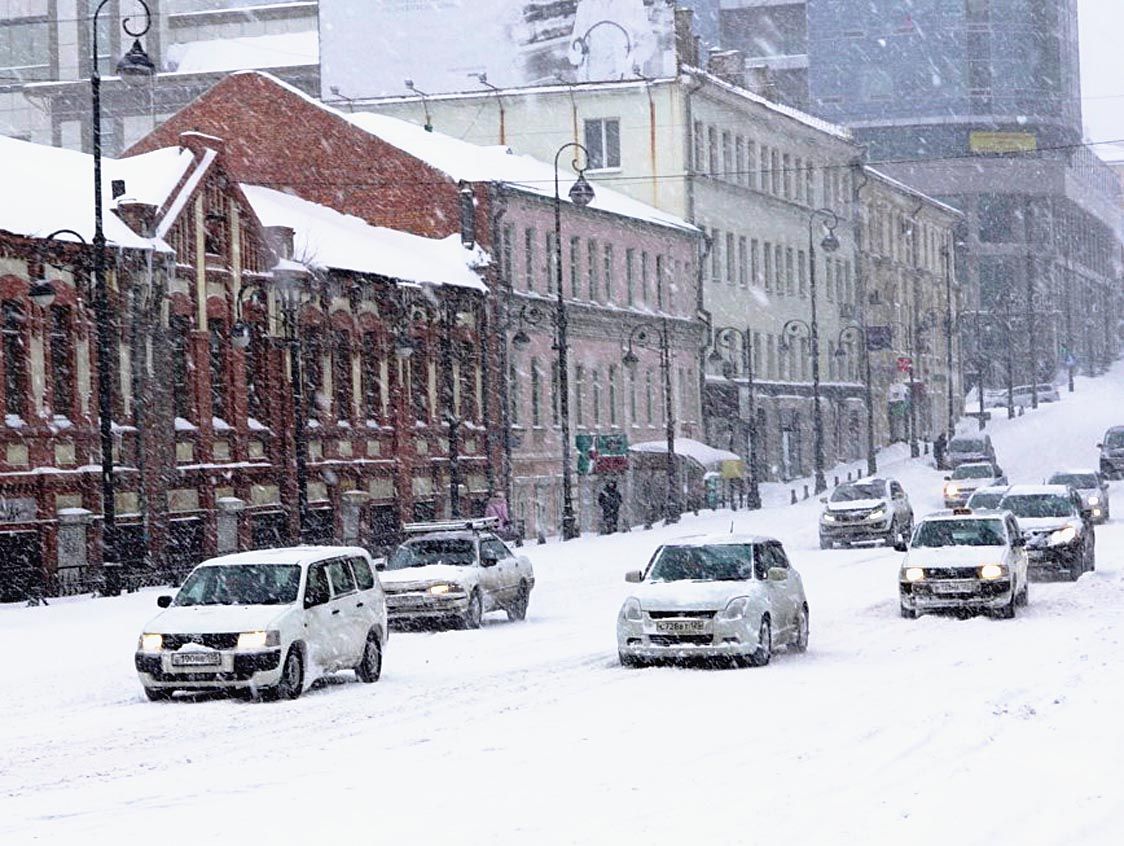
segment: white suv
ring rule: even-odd
[[[164,610],[146,625],[138,643],[134,664],[149,700],[167,699],[177,690],[237,689],[269,699],[295,699],[314,678],[339,669],[353,669],[361,682],[376,682],[381,674],[382,656],[388,634],[385,597],[366,550],[356,547],[309,546],[253,551],[218,557],[201,563],[189,574],[176,596],[159,596],[157,603]]]

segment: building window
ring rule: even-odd
[[[509,411],[510,423],[513,427],[520,425],[521,417],[521,404],[520,379],[514,360],[509,365],[509,376],[508,380],[509,394]]]
[[[541,395],[542,387],[542,381],[540,367],[538,359],[532,359],[531,366],[531,425],[534,427],[542,427],[542,421],[541,416],[542,408],[542,399]]]
[[[635,285],[634,275],[635,271],[635,248],[627,248],[625,256],[626,305],[630,306],[634,305],[635,293],[634,289]]]
[[[620,155],[620,121],[616,118],[585,120],[585,146],[588,153],[587,168],[591,170],[619,168],[621,164]]]
[[[635,371],[630,371],[628,375],[629,387],[629,421],[631,425],[637,425],[637,405],[636,376]]]
[[[472,342],[460,342],[455,353],[458,373],[458,413],[461,420],[476,421],[481,420],[482,388],[480,370],[480,349]]]
[[[799,250],[797,254],[797,266],[799,293],[801,297],[807,296],[807,269],[804,250]],[[830,299],[830,289],[827,297]]]
[[[410,339],[414,345],[415,352],[405,361],[409,370],[410,402],[417,422],[428,423],[430,418],[429,405],[429,359],[426,342],[420,338],[415,337]],[[311,381],[306,372],[306,384],[310,385],[311,396]]]
[[[782,166],[783,170],[782,177],[783,183],[783,195],[786,200],[792,198],[792,183],[791,160],[790,154],[786,153],[783,156]]]
[[[749,276],[747,237],[743,236],[739,236],[738,241],[738,282],[741,287],[748,286]]]
[[[382,378],[382,359],[377,333],[367,332],[362,336],[361,357],[361,384],[362,408],[365,419],[369,421],[377,421],[385,418],[385,393]]]
[[[721,257],[722,236],[719,230],[713,229],[711,233],[711,274],[712,280],[716,283],[721,282],[722,266],[722,255]]]
[[[804,177],[805,177],[805,198],[808,205],[815,205],[814,194],[814,172],[813,165],[809,162],[806,166]]]
[[[833,262],[829,259],[824,263],[825,267],[825,287],[827,294],[827,298],[830,302],[834,299],[835,289],[835,282],[833,270]]]
[[[570,268],[571,296],[576,299],[580,294],[580,239],[577,237],[570,237],[570,253],[569,258]]]
[[[694,120],[694,169],[696,173],[700,173],[704,172],[705,166],[705,151],[704,128],[701,120]]]
[[[62,305],[51,305],[50,310],[50,323],[49,330],[51,381],[53,398],[53,413],[68,417],[73,413],[75,397],[75,373],[71,311],[70,307]]]
[[[618,384],[620,369],[615,365],[608,365],[608,403],[609,421],[610,425],[614,427],[618,425],[618,407],[619,384]]]
[[[745,184],[747,175],[744,166],[745,157],[744,152],[745,143],[743,136],[736,136],[734,157],[736,173],[730,176],[739,184]]]
[[[503,230],[502,243],[501,268],[505,283],[509,286],[513,286],[514,282],[513,276],[514,262],[513,258],[514,242],[514,229],[512,225],[506,225]]]
[[[592,423],[594,428],[599,428],[601,423],[601,384],[600,371],[594,368],[591,372],[592,418]]]
[[[604,301],[611,304],[613,296],[613,249],[612,245],[606,244],[603,251],[603,267]]]
[[[762,281],[760,274],[761,270],[760,261],[760,247],[758,239],[752,239],[750,249],[750,269],[753,286],[761,287]]]
[[[584,425],[583,393],[584,389],[584,368],[580,365],[576,365],[574,373],[574,408],[575,424],[580,427]]]
[[[727,232],[725,238],[725,258],[726,282],[731,285],[735,284],[737,276],[736,261],[737,263],[737,252],[735,244],[735,234]]]
[[[759,186],[761,191],[766,192],[769,190],[769,149],[767,145],[761,143],[760,147],[759,168]]]
[[[786,278],[784,264],[784,248],[778,244],[774,246],[774,269],[776,277],[776,287],[778,292],[784,290],[791,296],[794,292],[794,283],[790,276]]]
[[[710,126],[707,131],[708,133],[708,172],[711,177],[717,177],[719,165],[718,138],[716,127]]]
[[[13,300],[6,300],[2,302],[3,320],[3,349],[5,384],[5,409],[7,414],[22,417],[26,407],[28,384],[27,351],[24,334],[25,330],[26,318],[20,304]]]
[[[531,291],[535,290],[535,246],[536,234],[534,228],[526,228],[524,235],[524,274],[526,290]]]
[[[18,81],[45,80],[51,78],[50,57],[50,22],[44,17],[14,17],[0,23],[0,75]]]
[[[736,178],[736,168],[733,162],[733,154],[732,137],[730,131],[723,131],[722,136],[722,177],[728,181],[734,181]]]
[[[778,196],[781,194],[781,179],[780,156],[779,151],[773,147],[770,152],[771,184],[771,191],[773,195]]]
[[[665,283],[667,275],[667,261],[665,256],[661,255],[656,255],[656,305],[658,309],[663,309],[665,297]]]
[[[641,257],[641,286],[642,300],[646,305],[650,300],[649,277],[649,257],[647,252],[642,252]]]
[[[795,293],[795,285],[794,254],[792,247],[785,249],[785,268],[787,288],[790,294]]]
[[[764,287],[766,291],[771,291],[773,279],[772,272],[772,245],[768,242],[764,242],[763,248],[764,264]]]
[[[336,330],[334,334],[332,353],[332,383],[334,408],[337,420],[350,420],[351,416],[352,394],[352,347],[349,332],[342,330]]]
[[[545,238],[546,260],[547,278],[545,284],[546,290],[552,293],[557,293],[559,276],[558,269],[558,255],[557,244],[554,232],[547,232]]]
[[[192,416],[191,399],[193,392],[189,383],[188,360],[190,353],[189,341],[191,326],[190,321],[182,316],[173,316],[169,318],[170,353],[172,372],[172,392],[176,416],[189,421]]]
[[[210,387],[212,415],[225,421],[228,412],[227,398],[229,391],[227,383],[227,353],[226,349],[227,331],[224,321],[213,320],[209,322],[210,340]]]
[[[587,242],[587,278],[588,296],[591,301],[596,301],[598,296],[598,243],[592,239]]]
[[[560,380],[558,362],[554,360],[551,367],[551,401],[552,423],[555,427],[560,426]]]
[[[747,140],[746,147],[746,158],[744,168],[746,176],[746,182],[750,188],[756,189],[758,184],[757,165],[756,159],[757,151],[757,144],[752,140]]]
[[[266,421],[266,402],[268,379],[268,359],[259,343],[252,343],[243,350],[242,356],[246,385],[248,416],[259,422]],[[251,331],[255,338],[261,338],[264,332],[262,327],[255,325]]]
[[[651,369],[647,369],[645,373],[646,409],[647,426],[652,426],[654,423],[654,408],[653,403],[654,399],[653,388],[653,375]]]
[[[795,195],[795,199],[799,202],[804,202],[803,160],[798,156],[794,157],[793,172]]]

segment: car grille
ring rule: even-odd
[[[651,644],[659,646],[692,645],[711,645],[713,642],[713,635],[709,634],[692,634],[688,635],[651,635],[649,638]]]
[[[683,618],[712,619],[716,612],[713,610],[666,610],[662,611],[648,611],[648,615],[652,619]]]
[[[978,575],[978,571],[976,567],[927,567],[923,569],[927,579],[975,579]]]
[[[837,522],[859,522],[864,521],[871,512],[869,509],[865,511],[840,511],[830,512]]]
[[[166,634],[162,636],[164,649],[171,651],[177,650],[187,643],[193,643],[219,650],[234,649],[238,643],[239,633],[202,633],[198,634]]]

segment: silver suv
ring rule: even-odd
[[[989,435],[984,433],[955,436],[948,444],[945,461],[948,468],[954,470],[962,463],[975,462],[989,462],[996,463],[996,454]]]
[[[882,541],[889,545],[908,539],[913,527],[913,511],[908,498],[900,484],[896,480],[881,478],[866,478],[837,486],[830,497],[821,499],[825,506],[819,522],[820,549],[829,549],[836,545],[847,546],[854,542]]]
[[[1114,426],[1107,430],[1101,442],[1097,444],[1100,451],[1100,473],[1106,479],[1118,479],[1124,477],[1124,426]]]

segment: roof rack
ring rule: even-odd
[[[960,516],[973,515],[973,509],[965,507],[958,507],[952,509],[953,515]]]
[[[437,521],[406,523],[402,526],[404,534],[418,534],[445,531],[470,531],[477,532],[497,529],[500,523],[499,518],[495,516],[488,517],[456,519]]]

